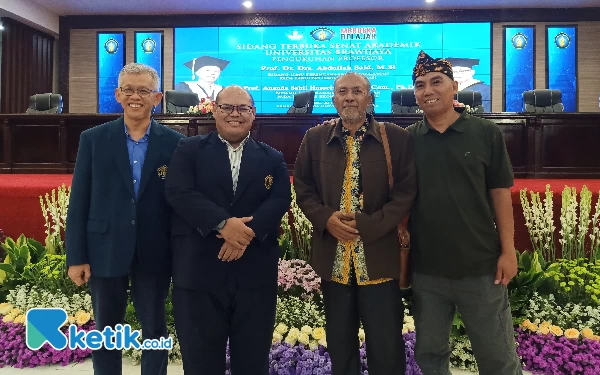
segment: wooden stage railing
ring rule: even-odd
[[[503,132],[516,178],[600,178],[600,113],[557,113],[537,114],[515,113],[489,113],[479,115],[496,122]],[[42,115],[8,114],[0,116],[0,173],[72,173],[75,163],[80,133],[85,130],[116,118],[119,114],[76,114]],[[307,129],[335,115],[258,115],[254,123],[253,137],[283,152],[288,166],[292,169],[300,143]],[[213,121],[186,115],[157,115],[156,120],[187,136],[205,134],[215,129]],[[422,116],[409,114],[404,115],[382,114],[376,116],[377,120],[392,122],[404,127],[420,120]]]

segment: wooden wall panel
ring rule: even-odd
[[[3,18],[4,29],[1,34],[2,40],[2,80],[0,109],[2,113],[24,113],[28,107],[29,97],[35,94],[48,93],[52,92],[53,85],[54,55],[54,37],[50,36],[10,18]]]
[[[578,26],[578,90],[579,106],[578,110],[581,112],[600,112],[600,105],[599,101],[600,91],[600,22],[580,22]]]
[[[535,89],[546,89],[546,26],[564,24],[577,25],[578,71],[578,112],[600,112],[599,102],[600,90],[600,45],[600,22],[586,22],[572,23],[550,22],[545,23],[541,22],[533,23],[519,22],[511,23],[497,23],[493,25],[493,52],[492,112],[502,112],[502,97],[504,65],[503,25],[516,26],[520,25],[533,26],[535,30],[535,41],[536,45],[535,56]]]
[[[70,33],[69,81],[68,85],[70,93],[69,113],[97,113],[97,95],[98,95],[96,74],[97,70],[97,61],[96,40],[98,32],[125,32],[126,63],[132,63],[135,59],[135,31],[162,31],[164,36],[163,45],[163,90],[170,90],[173,86],[173,29],[141,28],[137,29],[73,29]]]

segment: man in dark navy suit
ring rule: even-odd
[[[217,132],[181,140],[172,158],[166,184],[167,200],[174,210],[172,232],[173,276],[173,302],[175,323],[182,354],[185,375],[221,375],[225,373],[226,347],[229,341],[232,375],[261,375],[269,372],[269,358],[275,315],[279,250],[278,241],[280,222],[291,203],[291,189],[288,169],[281,153],[251,138],[250,131],[256,110],[251,95],[240,86],[229,86],[217,95],[217,107],[214,114]]]
[[[66,248],[69,277],[78,285],[89,283],[96,328],[101,331],[106,327],[114,327],[124,321],[129,289],[142,329],[143,339],[159,339],[167,336],[165,305],[170,285],[170,219],[172,211],[164,196],[164,188],[168,165],[177,143],[183,136],[151,119],[152,109],[161,102],[162,95],[159,91],[159,76],[153,68],[139,64],[127,64],[119,74],[119,86],[115,91],[116,100],[123,106],[124,115],[118,119],[84,131],[81,135],[67,217]],[[99,349],[92,353],[95,375],[117,375],[122,373],[122,356],[120,350]],[[147,350],[142,353],[141,370],[143,375],[163,375],[167,373],[168,355],[167,350]]]

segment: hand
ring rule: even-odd
[[[88,282],[91,275],[90,264],[84,264],[80,265],[68,266],[68,275],[71,280],[78,286],[82,286],[83,284]]]
[[[347,212],[349,213],[344,213],[344,215],[341,219],[342,223],[343,223],[355,229],[357,228],[356,220],[355,217],[355,213],[351,212]]]
[[[219,232],[221,237],[239,250],[245,250],[255,236],[255,234],[252,229],[244,224],[252,220],[252,217],[244,217],[240,218],[232,217],[227,220],[225,226]]]
[[[338,122],[339,118],[334,118],[336,119],[331,119],[327,120],[322,123],[324,125],[334,126]]]
[[[241,250],[238,249],[230,243],[226,241],[225,241],[218,255],[218,258],[223,261],[228,261],[237,260],[241,258],[245,251],[245,247]]]
[[[346,221],[350,221],[354,220],[354,214],[350,213],[348,214],[337,211],[332,214],[328,220],[326,224],[326,228],[330,234],[332,234],[339,241],[348,241],[353,240],[359,236],[359,231],[347,224],[341,219],[345,219]]]
[[[409,247],[410,243],[410,234],[408,230],[403,225],[399,225],[398,230],[399,237],[400,241],[402,247],[405,248]]]
[[[516,253],[514,250],[509,252],[505,252],[503,251],[498,260],[497,266],[497,270],[495,278],[495,284],[499,284],[501,283],[506,286],[510,281],[518,272],[518,267]]]

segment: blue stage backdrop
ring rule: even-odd
[[[259,113],[285,113],[291,106],[294,94],[310,90],[316,91],[314,113],[335,113],[332,101],[334,79],[341,74],[351,71],[363,73],[371,80],[376,113],[391,113],[391,91],[413,87],[411,75],[418,54],[421,48],[433,57],[454,58],[468,67],[460,67],[463,89],[481,91],[485,100],[484,105],[489,112],[491,60],[491,23],[453,23],[449,24],[419,24],[385,25],[241,27],[175,28],[174,83],[175,89],[196,92],[201,97],[214,97],[223,85],[238,84],[252,92]]]
[[[158,73],[160,78],[158,91],[162,91],[162,79],[163,73],[162,69],[163,55],[163,32],[135,32],[135,62],[147,65],[153,67]],[[155,109],[154,113],[162,113],[162,104],[159,104]]]
[[[523,92],[534,88],[535,66],[534,62],[535,40],[533,27],[505,27],[505,67],[504,72],[505,112],[524,112],[523,96]]]
[[[575,26],[549,26],[547,29],[547,80],[548,88],[561,90],[563,103],[565,112],[577,112],[577,30]]]
[[[122,113],[122,108],[115,98],[114,91],[118,86],[118,76],[125,63],[125,56],[124,33],[98,33],[97,42],[98,40],[97,56],[98,76],[98,113]]]

